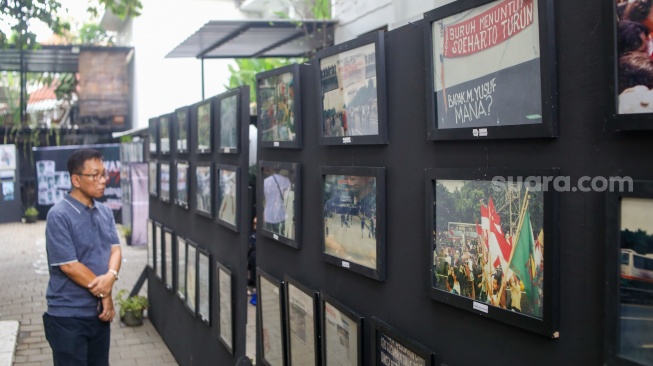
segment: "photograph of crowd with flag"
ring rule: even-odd
[[[471,299],[478,302],[543,319],[544,231],[544,196],[539,187],[530,186],[519,181],[498,184],[491,181],[473,180],[434,180],[434,187],[432,248],[433,258],[432,284],[436,289]]]

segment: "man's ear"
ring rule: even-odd
[[[74,188],[79,188],[81,184],[80,180],[80,176],[73,174],[71,177],[71,182]]]

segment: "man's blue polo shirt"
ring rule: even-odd
[[[49,315],[63,317],[98,317],[99,300],[86,287],[78,285],[63,273],[59,266],[73,262],[80,262],[90,269],[95,275],[101,275],[107,273],[112,245],[120,245],[112,212],[108,207],[94,200],[93,207],[88,207],[66,193],[63,200],[52,207],[48,212],[46,228],[46,245],[49,267],[50,278],[46,294]]]

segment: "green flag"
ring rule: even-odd
[[[535,300],[537,295],[537,289],[534,289],[533,282],[535,276],[534,259],[533,255],[534,239],[531,225],[529,212],[527,211],[524,217],[522,226],[519,235],[518,241],[515,245],[514,252],[510,263],[510,267],[514,273],[518,276],[524,287],[525,295],[533,310],[533,315],[541,317],[541,309]],[[527,311],[527,309],[522,309],[522,311]]]

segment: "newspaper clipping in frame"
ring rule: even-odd
[[[538,0],[500,0],[432,22],[433,46],[433,68],[435,98],[437,107],[436,118],[439,129],[536,124],[542,123],[542,110],[538,13]]]
[[[315,342],[314,329],[313,298],[300,290],[296,287],[292,285],[288,287],[290,336],[291,362],[292,365],[309,365],[315,363]]]
[[[324,306],[326,346],[326,354],[327,364],[332,365],[358,365],[358,350],[357,345],[358,329],[358,324],[326,301]]]

